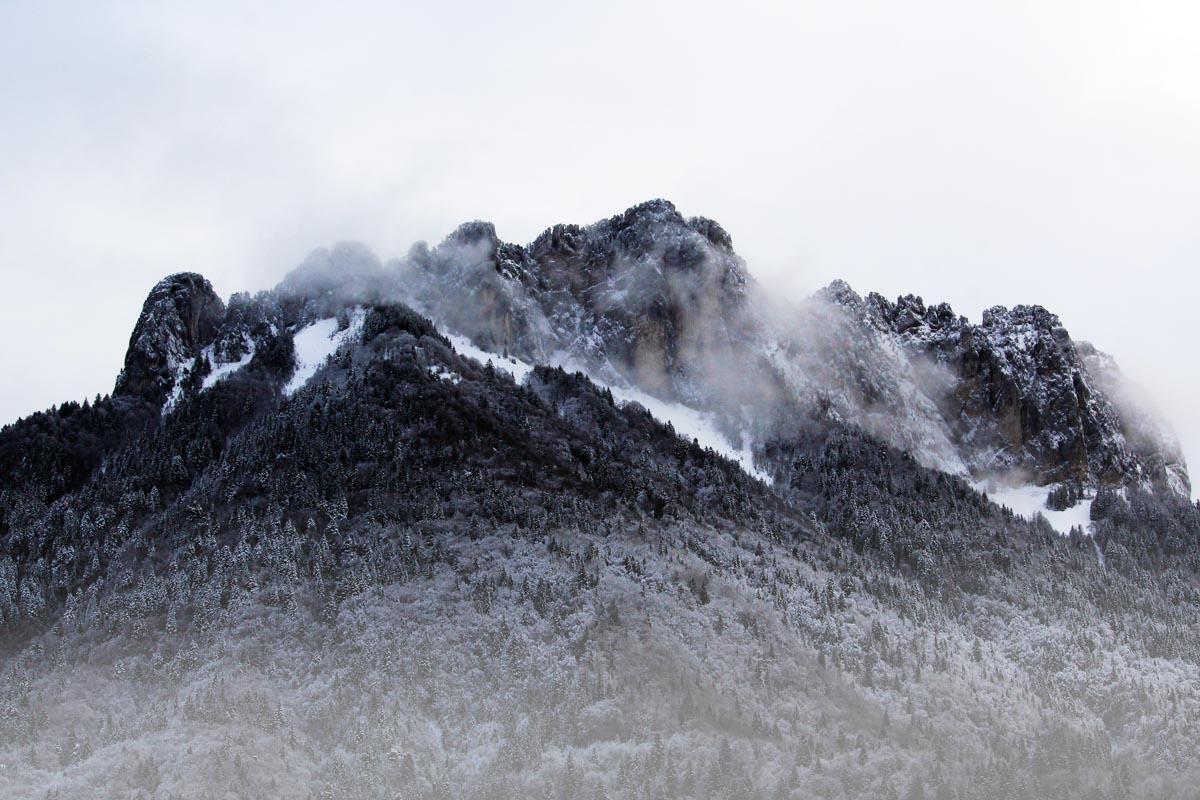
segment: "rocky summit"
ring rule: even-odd
[[[398,267],[401,289],[420,307],[487,349],[509,352],[534,363],[559,355],[567,355],[611,378],[619,377],[659,394],[692,396],[687,390],[708,353],[725,351],[744,337],[750,319],[745,313],[748,278],[743,261],[734,253],[729,235],[715,222],[702,218],[684,219],[670,202],[656,199],[589,226],[555,225],[526,247],[500,242],[490,223],[470,223],[459,228],[432,252],[418,251]]]
[[[892,303],[874,293],[864,300],[843,283],[834,284],[807,304],[781,315],[760,299],[729,235],[715,222],[702,218],[684,219],[669,202],[656,199],[589,226],[556,225],[525,247],[500,242],[490,223],[465,224],[434,250],[419,248],[406,260],[392,264],[397,293],[489,352],[512,354],[531,363],[567,360],[603,380],[627,382],[653,394],[715,411],[733,437],[749,436],[763,448],[779,431],[762,426],[781,406],[824,407],[938,467],[979,478],[999,473],[1039,484],[1071,484],[1089,488],[1137,485],[1190,496],[1186,467],[1169,429],[1133,402],[1116,403],[1109,395],[1122,392],[1120,373],[1108,359],[1102,381],[1080,352],[1094,353],[1090,345],[1077,346],[1055,315],[1038,306],[988,309],[978,325],[958,316],[945,304],[929,307],[911,294]]]
[[[197,354],[200,348],[214,338],[225,315],[224,304],[203,276],[193,273],[180,273],[165,278],[152,289],[144,304],[130,340],[123,370],[118,378],[114,393],[139,397],[160,405],[175,386],[178,368]]]

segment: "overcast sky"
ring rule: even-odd
[[[758,280],[800,296],[840,276],[859,289],[945,300],[975,320],[987,305],[1040,302],[1059,314],[1074,337],[1092,340],[1153,392],[1183,438],[1192,462],[1200,463],[1200,378],[1196,371],[1200,238],[1200,7],[1193,2],[782,2],[424,3],[126,3],[0,1],[0,422],[58,402],[110,391],[145,293],[165,273],[202,271],[221,294],[268,287],[314,248],[347,238],[365,241],[383,258],[404,253],[414,239],[438,240],[466,218],[491,219],[505,239],[524,242],[555,221],[589,222],[656,195],[723,223]]]

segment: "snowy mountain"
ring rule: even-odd
[[[384,264],[360,244],[318,250],[271,291],[221,300],[201,275],[173,274],[151,289],[112,395],[35,414],[0,430],[0,713],[0,797],[613,798],[1108,798],[1186,796],[1200,776],[1200,517],[1177,446],[1109,360],[1037,306],[990,310],[978,326],[917,298],[860,297],[842,282],[793,307],[764,299],[721,226],[655,200],[589,226],[554,226],[527,247],[503,243],[488,223],[466,223],[439,245]]]
[[[734,446],[756,446],[760,456],[796,415],[817,412],[861,427],[935,467],[977,479],[1044,486],[1067,484],[1088,495],[1098,488],[1135,485],[1190,497],[1190,483],[1178,444],[1168,428],[1132,399],[1114,363],[1087,344],[1075,344],[1055,316],[1038,306],[989,309],[980,324],[970,324],[944,304],[926,308],[920,298],[905,296],[892,303],[873,293],[865,301],[843,283],[836,283],[798,307],[781,307],[762,298],[723,228],[707,218],[684,219],[669,202],[655,199],[587,227],[555,225],[526,247],[501,242],[489,223],[466,224],[431,251],[419,246],[405,259],[380,269],[395,282],[389,290],[486,350],[536,363],[568,363],[605,382],[634,386],[652,395],[715,413]]]
[[[929,307],[912,295],[891,302],[874,293],[864,299],[839,281],[798,307],[783,308],[762,299],[724,228],[705,218],[684,219],[667,201],[654,200],[589,226],[554,225],[527,247],[503,243],[489,223],[466,223],[433,250],[417,244],[405,259],[383,265],[361,245],[341,245],[331,253],[318,251],[276,290],[293,304],[325,303],[329,320],[348,303],[375,298],[402,299],[484,351],[532,364],[559,364],[584,371],[596,380],[712,414],[731,447],[753,449],[767,472],[770,441],[787,434],[795,416],[817,413],[863,428],[933,467],[972,478],[1051,487],[1065,483],[1088,495],[1100,487],[1133,486],[1190,496],[1190,482],[1179,446],[1167,428],[1134,399],[1113,361],[1086,343],[1075,344],[1056,316],[1038,306],[988,309],[979,324],[970,323],[944,304]],[[265,329],[256,331],[233,309],[224,325],[222,304],[202,277],[185,273],[155,286],[139,321],[116,393],[168,397],[202,349],[215,346],[217,366],[241,363]]]

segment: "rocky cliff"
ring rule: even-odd
[[[1191,491],[1179,449],[1172,436],[1145,410],[1121,397],[1125,384],[1113,360],[1086,343],[1076,343],[1056,315],[1039,306],[993,307],[983,312],[981,323],[972,324],[944,303],[926,307],[921,298],[909,295],[891,302],[874,293],[865,302],[868,321],[915,358],[928,358],[947,370],[952,380],[947,390],[935,398],[972,472],[1022,471],[1038,483],[1071,483],[1091,486],[1136,483],[1186,495]]]
[[[838,281],[805,304],[781,310],[761,299],[726,230],[712,220],[684,217],[667,201],[653,200],[591,225],[555,225],[526,247],[502,242],[490,223],[466,223],[434,250],[420,247],[393,266],[405,298],[484,349],[533,361],[575,363],[602,380],[627,382],[656,395],[715,411],[731,436],[762,440],[776,436],[778,414],[821,413],[861,427],[938,468],[979,478],[1001,472],[1014,480],[1091,487],[1132,484],[1185,495],[1191,491],[1182,458],[1171,432],[1126,391],[1116,366],[1089,346],[1075,343],[1056,316],[1038,305],[991,309],[974,325],[944,304],[927,307],[919,297],[905,296],[893,303],[875,293],[863,298]]]
[[[201,347],[210,342],[216,335],[225,313],[224,304],[204,277],[195,273],[179,273],[167,277],[154,286],[144,304],[130,340],[123,369],[117,380],[114,394],[138,397],[160,405],[175,385],[179,366],[195,357]]]

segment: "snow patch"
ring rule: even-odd
[[[174,384],[161,409],[161,415],[165,417],[177,404],[182,397],[184,381],[191,367],[177,366],[174,370],[175,373]]]
[[[500,356],[484,350],[476,346],[468,338],[457,335],[447,335],[446,337],[460,355],[474,359],[483,364],[491,362],[494,368],[502,370],[512,376],[518,385],[522,384],[527,376],[533,371],[533,366],[516,358]]]
[[[995,503],[1007,507],[1016,514],[1030,520],[1040,513],[1057,532],[1068,535],[1073,527],[1081,527],[1086,533],[1091,525],[1090,514],[1093,498],[1086,498],[1072,507],[1061,511],[1054,511],[1047,508],[1046,501],[1053,487],[1040,486],[1031,484],[1008,486],[991,481],[981,481],[973,484],[975,489],[985,494]]]
[[[255,353],[254,341],[248,342],[246,353],[237,361],[213,366],[211,372],[204,378],[201,389],[206,389],[210,388],[221,380],[228,377],[250,363]],[[213,364],[214,347],[210,345],[204,349],[203,353],[209,360],[210,364]]]
[[[1191,498],[1192,492],[1185,477],[1186,475],[1186,467],[1180,464],[1171,464],[1166,467],[1166,475],[1168,487],[1174,494],[1184,498]]]
[[[357,307],[352,314],[350,323],[344,330],[338,331],[338,319],[334,317],[319,320],[304,327],[294,333],[295,357],[296,366],[292,377],[283,389],[285,395],[290,396],[303,387],[338,349],[345,343],[360,333],[365,315],[364,310]]]
[[[160,412],[165,416],[176,406],[182,397],[184,384],[188,377],[196,368],[201,358],[207,359],[211,369],[210,373],[204,377],[200,389],[202,391],[210,388],[219,381],[229,376],[249,363],[255,352],[254,341],[243,339],[247,353],[237,362],[216,363],[215,345],[211,344],[202,349],[199,355],[174,366],[174,384]]]
[[[709,448],[721,455],[738,463],[747,474],[769,484],[771,480],[769,475],[755,466],[749,441],[744,437],[742,448],[735,448],[717,427],[714,415],[682,404],[665,401],[637,389],[613,386],[608,386],[615,400],[621,403],[635,402],[644,407],[660,422],[670,423],[677,433],[687,439],[694,439],[703,447]]]
[[[698,443],[739,464],[746,473],[759,480],[770,483],[770,476],[755,466],[750,443],[745,437],[740,448],[733,446],[716,425],[714,415],[682,404],[665,401],[637,389],[610,384],[595,378],[565,353],[559,352],[550,359],[550,366],[557,366],[572,372],[582,372],[597,386],[609,389],[618,403],[636,402],[648,410],[659,422],[671,424],[677,434],[687,439],[695,439]],[[447,338],[459,354],[484,363],[491,362],[494,367],[510,374],[518,384],[522,384],[535,367],[514,357],[497,356],[476,346],[463,336],[447,334]]]
[[[458,384],[462,380],[461,375],[451,370],[440,364],[436,364],[428,368],[429,373],[435,377],[449,382],[453,384]]]

